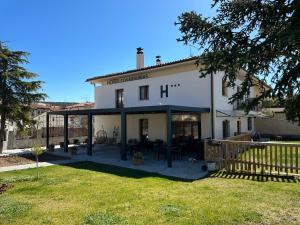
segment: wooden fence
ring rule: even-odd
[[[299,174],[300,148],[300,144],[290,144],[269,142],[234,141],[223,140],[219,141],[205,141],[205,160],[216,162],[218,169],[224,169],[231,172],[238,172],[238,171],[250,173],[275,174],[287,174],[291,173],[295,174]]]
[[[231,136],[226,139],[226,140],[237,141],[250,141],[251,139],[251,133],[243,133],[235,136]]]

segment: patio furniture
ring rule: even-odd
[[[175,146],[173,147],[166,147],[171,149],[171,153],[174,160],[181,160],[182,158],[182,148]]]
[[[158,146],[157,150],[157,154],[158,158],[156,159],[160,160],[160,156],[162,155],[164,160],[166,160],[167,156],[167,151],[166,146],[165,148],[162,144],[161,146]]]
[[[73,142],[73,144],[79,144],[79,142],[80,144],[79,139],[74,139]]]
[[[140,145],[136,139],[129,139],[128,141],[128,145],[127,145],[129,150],[130,156],[133,156],[134,153],[140,150]]]
[[[140,143],[140,147],[144,149],[145,150],[147,150],[153,152],[154,148],[154,142],[149,140],[145,140],[147,141],[144,141]]]

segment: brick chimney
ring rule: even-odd
[[[139,69],[143,68],[144,66],[144,55],[143,50],[140,46],[139,48],[137,48],[136,63],[136,68]]]
[[[156,56],[156,65],[161,65],[161,58],[160,60],[161,56],[157,55],[159,56]]]

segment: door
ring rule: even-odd
[[[143,143],[147,142],[148,138],[148,119],[140,119],[139,122],[139,133],[140,141]]]

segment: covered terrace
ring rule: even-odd
[[[156,106],[133,107],[121,108],[94,109],[82,110],[76,110],[64,111],[48,112],[46,119],[46,143],[47,149],[49,146],[49,119],[51,115],[58,115],[63,116],[64,126],[64,151],[68,152],[68,116],[81,115],[79,116],[85,115],[88,117],[87,148],[87,154],[92,156],[93,152],[92,150],[93,144],[93,116],[102,115],[120,115],[121,119],[120,127],[121,127],[120,155],[121,160],[127,160],[127,116],[131,114],[141,114],[164,113],[166,116],[166,130],[167,136],[166,140],[167,150],[166,154],[167,162],[168,167],[172,167],[172,154],[171,150],[173,145],[172,140],[172,115],[180,113],[191,113],[196,114],[207,113],[211,112],[209,108],[192,107],[172,105],[160,105]]]

